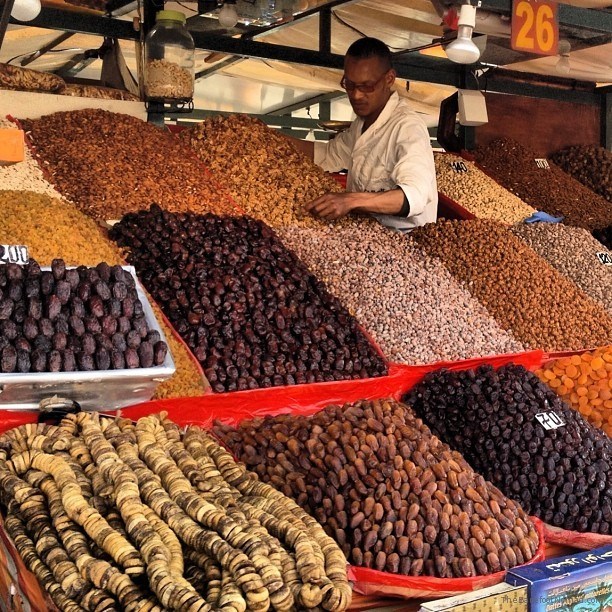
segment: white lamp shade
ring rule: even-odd
[[[234,4],[230,4],[225,2],[219,12],[219,16],[218,17],[220,25],[225,28],[230,28],[236,26],[239,17],[236,8]]]
[[[22,21],[30,21],[36,18],[41,13],[41,4],[40,0],[15,0],[11,13],[11,16],[17,20]]]
[[[458,36],[458,38],[445,47],[445,51],[448,58],[455,63],[466,64],[470,64],[476,62],[480,56],[480,50],[472,40],[470,36]]]
[[[555,67],[556,72],[560,74],[570,74],[571,70],[570,60],[568,55],[562,55],[559,59]]]

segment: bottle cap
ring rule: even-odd
[[[157,13],[156,17],[156,21],[165,20],[169,20],[178,21],[182,23],[186,23],[186,19],[185,14],[179,11],[169,10],[162,10]]]

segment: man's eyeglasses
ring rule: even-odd
[[[386,77],[387,73],[384,73],[380,78],[373,82],[367,82],[359,84],[353,82],[349,80],[344,76],[342,78],[340,82],[340,86],[345,90],[350,93],[356,90],[360,91],[362,93],[371,93],[375,91],[379,83]]]

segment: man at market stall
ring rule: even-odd
[[[291,139],[297,148],[307,155],[326,171],[335,172],[348,168],[347,193],[327,193],[304,205],[305,209],[314,215],[327,220],[339,219],[351,212],[370,213],[386,226],[403,232],[436,220],[438,199],[433,154],[426,124],[393,89],[396,73],[392,67],[390,50],[383,41],[373,38],[362,38],[353,43],[345,54],[344,73],[341,83],[357,116],[349,128],[328,143]]]

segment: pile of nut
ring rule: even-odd
[[[533,214],[536,210],[525,203],[518,197],[497,183],[483,172],[472,162],[450,153],[434,153],[438,190],[454,200],[464,208],[478,217],[495,220],[509,224],[519,223]]]
[[[119,265],[111,266],[103,262],[92,268],[82,267],[67,269],[64,260],[54,259],[50,271],[41,269],[38,263],[32,260],[24,267],[11,263],[0,267],[0,371],[4,373],[50,372],[145,368],[163,364],[168,350],[158,331],[149,328],[136,288],[133,276]]]
[[[206,178],[205,169],[194,157],[192,151],[167,132],[151,124],[130,116],[97,109],[86,109],[77,111],[59,112],[34,120],[23,120],[23,125],[35,147],[38,159],[49,175],[49,179],[61,194],[72,201],[80,210],[97,219],[118,219],[126,213],[148,207],[153,201],[172,211],[183,211],[228,213],[236,210],[226,190]]]
[[[612,259],[612,253],[603,247],[586,230],[559,224],[539,223],[518,225],[512,228],[512,232],[523,240],[553,267],[569,278],[585,293],[598,302],[612,314],[612,267],[603,264],[596,254],[607,252]]]
[[[483,168],[507,189],[516,194],[525,202],[537,209],[563,218],[564,223],[591,230],[602,228],[612,224],[612,204],[550,162],[542,161],[539,166],[536,160],[544,157],[509,139],[499,139],[475,151],[477,160]]]
[[[155,59],[147,63],[146,67],[144,91],[147,98],[152,99],[188,99],[193,96],[194,82],[193,75],[187,70],[176,63],[163,59]]]
[[[609,201],[612,201],[612,152],[602,147],[591,145],[572,146],[557,152],[551,157],[552,161],[576,179]]]
[[[42,194],[52,197],[57,198],[61,197],[52,185],[46,180],[40,167],[32,155],[29,148],[25,146],[25,156],[24,161],[15,164],[7,165],[0,165],[0,188],[4,190],[25,190]],[[16,128],[15,124],[5,119],[0,116],[0,128]]]
[[[254,612],[306,610],[344,611],[350,606],[352,594],[347,577],[346,560],[339,547],[304,510],[270,486],[257,480],[202,429],[192,426],[184,432],[163,413],[137,420],[101,418],[96,412],[83,412],[65,417],[58,426],[34,423],[7,431],[0,438],[0,482],[3,523],[25,563],[60,610],[67,612],[94,610],[137,612]]]
[[[461,455],[440,441],[409,408],[392,400],[379,400],[342,406],[330,406],[310,417],[287,415],[244,421],[234,428],[217,423],[213,430],[233,453],[263,480],[294,499],[320,522],[327,533],[337,541],[352,564],[410,576],[470,577],[504,570],[530,560],[536,552],[539,540],[533,525],[520,506],[504,496],[471,468]]]
[[[436,223],[412,230],[409,239],[423,246],[428,254],[439,258],[455,277],[463,282],[472,295],[481,302],[504,329],[508,329],[525,345],[550,351],[577,350],[601,346],[612,342],[612,316],[601,305],[590,298],[570,280],[551,266],[506,227],[493,221],[482,220],[456,221],[441,220]]]
[[[29,255],[41,265],[50,266],[53,259],[61,258],[69,265],[95,266],[100,259],[112,265],[125,263],[119,249],[103,235],[96,223],[65,201],[39,194],[25,191],[0,191],[0,244],[22,244],[28,247]],[[175,374],[156,388],[154,398],[202,395],[205,389],[203,378],[192,357],[184,345],[175,338],[173,333],[164,321],[157,305],[151,302],[157,320],[164,333],[175,363]]]
[[[604,534],[612,534],[612,440],[569,407],[532,373],[521,366],[507,365],[496,371],[489,365],[473,370],[456,372],[441,370],[431,373],[404,398],[437,436],[462,454],[469,463],[508,496],[521,503],[526,512],[558,527],[583,532],[587,531]]]
[[[139,277],[203,366],[214,391],[221,392],[276,386],[361,378],[386,374],[386,366],[382,358],[366,339],[356,320],[292,252],[288,251],[269,228],[262,223],[248,217],[219,217],[212,215],[177,215],[153,206],[150,210],[126,215],[111,231],[111,237],[129,250],[128,260],[136,266]]]
[[[450,361],[494,354],[524,351],[523,345],[500,327],[486,310],[448,271],[436,258],[429,256],[412,241],[370,219],[355,219],[349,227],[332,227],[308,228],[288,227],[277,230],[284,243],[294,251],[364,325],[389,359],[396,362],[416,364]]]
[[[180,138],[190,145],[212,173],[227,185],[237,203],[248,214],[274,227],[290,225],[317,226],[323,223],[302,210],[301,206],[326,192],[338,192],[342,190],[338,183],[309,159],[294,148],[290,141],[258,120],[244,115],[234,115],[227,117],[219,116],[207,119],[190,129],[181,132]]]

